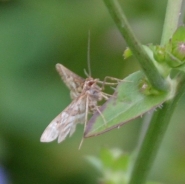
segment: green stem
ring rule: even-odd
[[[170,120],[172,114],[171,112],[173,111],[173,107],[172,103],[168,102],[170,103],[166,103],[163,105],[163,109],[154,114],[153,117],[146,134],[138,155],[134,164],[134,166],[130,177],[130,181],[129,184],[141,183],[145,183],[147,178],[147,176],[153,163],[155,157],[159,148],[162,139],[164,135]],[[159,119],[160,116],[164,118]]]
[[[139,152],[135,161],[131,175],[129,184],[144,183],[146,182],[147,176],[153,164],[155,158],[159,149],[161,143],[166,131],[170,121],[172,115],[180,97],[185,93],[185,79],[183,79],[181,83],[179,85],[178,92],[175,97],[175,98],[163,104],[163,108],[154,113],[148,129],[144,139],[140,148]]]
[[[152,118],[148,129],[144,139],[140,148],[139,149],[137,157],[134,163],[133,168],[131,175],[129,184],[141,183],[145,183],[148,174],[156,156],[165,133],[176,105],[179,99],[182,95],[184,92],[185,88],[185,84],[181,83],[183,84],[179,85],[178,93],[175,98],[170,101],[165,103],[162,109],[157,112],[155,112]],[[165,21],[161,44],[165,44],[170,38],[174,32],[177,27],[180,9],[182,2],[182,0],[169,0],[168,3]]]
[[[123,12],[117,0],[104,0],[105,3],[110,13],[110,14],[114,20],[122,35],[123,36],[134,55],[140,64],[140,65],[151,84],[152,86],[158,90],[165,91],[167,91],[168,87],[165,80],[163,78],[158,71],[154,65],[152,61],[147,54],[140,43],[135,36],[131,29]]]
[[[167,8],[165,18],[163,29],[163,31],[161,41],[161,45],[163,45],[167,43],[169,39],[170,39],[177,28],[178,24],[179,16],[180,16],[180,12],[182,4],[182,1],[184,0],[168,0]]]

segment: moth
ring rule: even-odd
[[[90,112],[92,113],[96,111],[100,111],[98,109],[97,103],[103,99],[107,100],[109,95],[103,92],[102,93],[102,88],[97,84],[103,84],[106,82],[103,82],[98,79],[93,79],[93,78],[89,76],[85,79],[79,76],[68,69],[61,64],[56,64],[56,69],[61,77],[63,81],[69,89],[70,91],[70,95],[72,99],[72,101],[58,116],[54,118],[44,131],[40,139],[41,142],[49,142],[53,141],[58,138],[58,143],[59,143],[65,140],[65,139],[68,135],[70,136],[75,132],[76,126],[78,123],[82,123],[86,124],[83,126],[86,126],[88,118],[88,113]]]

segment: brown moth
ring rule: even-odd
[[[80,123],[84,123],[86,127],[86,125],[88,117],[88,113],[90,112],[99,111],[97,105],[97,103],[103,99],[107,100],[108,99],[108,95],[102,92],[102,88],[97,83],[104,84],[103,82],[99,81],[99,79],[93,79],[92,77],[88,77],[84,79],[79,76],[60,64],[56,64],[56,69],[64,82],[69,89],[70,91],[70,95],[73,101],[55,118],[54,118],[44,131],[40,139],[41,142],[50,142],[58,138],[58,143],[62,142],[66,138],[69,133],[70,137],[74,132],[77,124]]]

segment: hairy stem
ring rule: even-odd
[[[117,0],[104,0],[105,3],[111,15],[120,31],[120,32],[126,41],[131,50],[139,63],[145,74],[152,85],[152,86],[158,90],[162,91],[166,91],[168,88],[168,84],[167,86],[166,82],[160,74],[147,54],[143,48],[141,44],[137,39],[131,29],[123,12]]]

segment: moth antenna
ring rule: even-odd
[[[90,58],[90,29],[88,32],[88,44],[87,53],[87,57],[88,71],[89,75],[87,75],[91,77],[91,71]]]
[[[85,72],[86,77],[89,77],[89,75],[86,70],[85,68],[84,70],[84,74]]]
[[[82,138],[80,144],[78,148],[78,150],[80,150],[84,140],[84,138]]]

